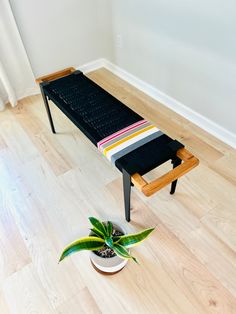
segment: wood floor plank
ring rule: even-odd
[[[0,114],[0,124],[1,136],[8,147],[15,156],[20,159],[22,163],[37,157],[38,156],[38,152],[36,148],[33,144],[29,137],[28,137],[22,127],[19,125],[10,111],[6,110],[4,113]]]
[[[8,156],[6,150],[5,152],[1,151],[0,154],[0,284],[2,284],[7,277],[16,272],[32,261],[29,255],[23,238],[20,233],[17,225],[11,211],[12,206],[11,191],[16,189],[14,178],[10,174],[6,165],[3,159]]]
[[[191,132],[194,134],[195,134],[206,143],[213,147],[224,154],[226,154],[231,151],[232,151],[232,147],[210,134],[206,131],[197,126],[197,125],[190,123],[186,128]]]
[[[236,153],[232,150],[214,163],[211,164],[210,167],[212,169],[216,172],[221,176],[228,180],[235,185],[236,185]]]
[[[12,109],[12,113],[13,112],[16,119],[28,135],[31,140],[44,158],[45,158],[56,175],[59,175],[69,170],[74,166],[70,162],[68,157],[65,152],[62,146],[58,142],[55,136],[52,135],[49,130],[46,129],[38,120],[37,116],[33,115],[29,110],[27,110],[26,106],[21,102],[17,107]]]
[[[45,314],[51,314],[56,313],[51,306],[43,288],[40,283],[39,279],[33,268],[32,264],[29,265],[23,268],[23,269],[9,277],[5,282],[3,288],[4,295],[11,314],[28,314],[32,313]]]
[[[236,252],[236,220],[235,209],[236,207],[228,208],[225,210],[224,204],[221,204],[216,207],[208,212],[201,220],[205,227],[212,232],[225,243],[233,250]]]
[[[194,254],[196,259],[206,266],[209,272],[223,284],[236,298],[236,252],[234,251],[219,238],[219,233],[216,229],[215,232],[210,232],[201,221],[195,215],[195,213],[188,204],[183,205],[178,195],[176,195],[175,200],[163,193],[158,199],[149,200],[148,203],[154,212],[165,226],[167,226],[170,231]]]
[[[27,249],[20,233],[17,227],[14,219],[9,208],[12,206],[10,201],[5,196],[0,193],[0,204],[1,209],[0,220],[0,261],[1,265],[0,270],[0,282],[3,282],[5,278],[18,271],[26,265],[30,263],[31,259],[28,253]]]
[[[161,259],[164,267],[174,281],[177,281],[180,289],[185,291],[189,298],[194,305],[194,301],[198,304],[202,306],[202,312],[231,313],[235,313],[236,301],[234,297],[215,277],[211,275],[207,268],[196,259],[177,238],[169,238],[165,237],[157,242],[153,239],[151,239],[151,249],[156,253],[157,259]],[[165,227],[163,226],[163,232],[167,232]],[[159,225],[159,229],[161,233],[161,229]]]
[[[200,221],[179,204],[171,204],[171,212],[161,199],[153,201],[156,203],[154,210],[152,206],[148,206],[139,199],[137,193],[133,193],[132,199],[134,206],[132,213],[135,222],[130,223],[138,228],[145,227],[142,222],[157,224],[156,239],[153,235],[150,239],[152,255],[161,265],[165,272],[179,287],[186,296],[200,313],[207,312],[212,310],[218,313],[234,313],[235,301],[235,278],[236,274],[235,263],[235,254],[228,251],[227,246],[222,252],[222,247],[218,242],[214,242],[205,243],[209,239],[213,241],[209,235],[205,241],[204,237],[196,240],[196,234],[200,229]],[[207,250],[210,252],[217,249],[217,244],[219,248],[219,252],[215,251],[209,256],[205,256]],[[230,260],[225,259],[222,255],[223,251],[230,256]],[[228,299],[224,301],[221,297],[222,293],[226,294]],[[219,274],[220,268],[225,265],[224,272]],[[214,267],[209,265],[217,258]],[[210,269],[204,264],[208,263]],[[228,287],[232,293],[228,293]],[[114,183],[113,181],[113,189],[115,188]],[[224,285],[220,284],[222,280]],[[165,277],[164,281],[168,280]],[[111,184],[109,188],[111,191]],[[216,308],[211,309],[212,306]]]
[[[221,205],[226,212],[231,210],[232,208],[236,208],[236,189],[235,185],[230,182],[209,167],[203,164],[195,171],[191,171],[191,179],[193,187],[197,185],[203,190],[207,191],[208,195],[213,201],[217,205]]]
[[[83,288],[85,289],[80,290],[77,294],[57,308],[57,313],[60,314],[68,313],[68,310],[70,314],[79,314],[77,313],[86,314],[100,314],[102,313],[98,307],[88,288]]]
[[[197,311],[191,303],[168,276],[160,267],[156,268],[156,263],[152,261],[151,257],[148,252],[148,250],[144,250],[146,258],[136,252],[136,255],[142,265],[138,266],[130,262],[123,272],[112,277],[104,277],[91,271],[84,261],[85,256],[74,256],[73,259],[77,265],[78,269],[82,269],[83,276],[96,302],[103,313],[172,313],[176,312],[183,313],[197,313]],[[99,296],[93,283],[94,279],[99,281],[100,291]],[[110,302],[104,302],[109,294]],[[169,292],[171,288],[173,294]],[[126,302],[128,298],[131,302]],[[152,272],[155,268],[156,272]]]
[[[198,158],[205,162],[206,163],[211,164],[223,157],[223,153],[218,150],[201,139],[196,135],[191,133],[186,130],[185,130],[181,136],[181,140],[183,143],[185,145],[191,150],[193,154],[197,154]],[[199,147],[201,147],[201,150],[199,150]]]
[[[62,221],[60,219],[60,230],[55,228],[55,212],[50,211],[51,215],[48,214],[48,206],[43,206],[31,186],[21,174],[17,174],[18,179],[16,179],[17,189],[12,192],[11,197],[13,205],[11,209],[12,213],[22,236],[25,240],[26,245],[36,273],[53,308],[57,307],[69,299],[81,289],[84,287],[80,274],[76,272],[75,268],[72,263],[68,271],[62,264],[58,265],[58,261],[62,250],[63,243],[60,242],[58,232],[61,232]],[[36,162],[37,159],[33,161],[31,162]]]

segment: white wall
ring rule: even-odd
[[[236,27],[236,0],[201,0],[197,1],[187,0],[170,1],[166,0],[112,0],[112,14],[114,37],[114,53],[113,62],[127,71],[150,84],[194,110],[236,134],[236,41],[235,37]],[[121,35],[122,46],[117,40],[117,36]]]
[[[35,75],[35,77],[70,66],[77,66],[102,57],[110,58],[112,55],[112,47],[110,43],[111,31],[110,0],[48,0],[10,0],[13,12],[16,20]]]

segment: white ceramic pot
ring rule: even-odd
[[[117,256],[117,255],[113,257],[108,258],[104,258],[97,255],[92,251],[91,252],[90,259],[93,266],[97,271],[103,274],[107,275],[111,275],[116,273],[120,271],[124,268],[128,261],[127,259],[123,259]],[[116,230],[120,231],[125,234],[126,232],[123,227],[121,227],[115,223],[112,222]]]

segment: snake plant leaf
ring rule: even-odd
[[[121,236],[113,236],[112,238],[114,243],[116,243],[120,240]]]
[[[138,263],[135,257],[131,256],[126,248],[121,245],[117,243],[115,244],[114,242],[112,249],[113,247],[113,249],[118,256],[124,259],[131,259],[135,261],[137,263]]]
[[[121,245],[127,248],[130,248],[139,244],[146,239],[155,228],[148,228],[150,229],[146,229],[141,232],[134,234],[125,235],[120,237],[118,241],[116,243]]]
[[[103,233],[104,236],[107,236],[108,235],[107,232],[106,228],[102,222],[100,222],[97,218],[93,217],[89,217],[90,222],[94,227],[95,228],[99,231]]]
[[[105,242],[103,239],[96,237],[89,236],[89,237],[80,238],[79,240],[75,241],[66,247],[63,252],[59,260],[59,262],[63,260],[66,257],[74,253],[84,250],[98,250],[104,247]]]
[[[105,237],[103,233],[102,232],[95,228],[92,228],[90,229],[92,232],[93,233],[100,238],[104,239]]]
[[[113,229],[113,225],[109,220],[107,223],[107,229],[109,238],[110,237],[112,236]]]
[[[110,237],[106,237],[105,240],[106,245],[111,248],[113,248],[113,239]]]

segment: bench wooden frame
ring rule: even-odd
[[[37,84],[38,83],[39,84],[43,82],[50,81],[60,78],[64,76],[66,76],[72,73],[76,70],[74,67],[68,67],[68,68],[52,73],[51,74],[40,77],[35,80]]]
[[[176,167],[172,170],[160,177],[156,179],[149,183],[141,176],[137,173],[131,176],[131,181],[134,185],[138,189],[142,192],[147,196],[150,196],[164,187],[169,184],[176,181],[179,178],[191,170],[199,164],[199,160],[195,157],[188,151],[184,148],[182,148],[177,151],[177,157],[184,162]]]
[[[132,184],[146,196],[150,196],[152,195],[169,184],[171,184],[171,189],[170,193],[173,194],[175,193],[176,186],[178,178],[184,175],[194,168],[199,164],[199,160],[194,156],[185,148],[182,148],[177,151],[175,159],[172,160],[173,165],[173,169],[165,174],[149,183],[138,173],[131,175],[123,169],[123,184],[124,194],[125,212],[126,220],[130,222],[130,204],[131,188]],[[44,101],[50,124],[53,133],[56,133],[55,130],[47,98],[44,92],[43,87],[43,83],[51,81],[69,75],[75,71],[76,68],[70,67],[63,70],[47,75],[37,78],[36,81],[40,86],[42,95]]]

